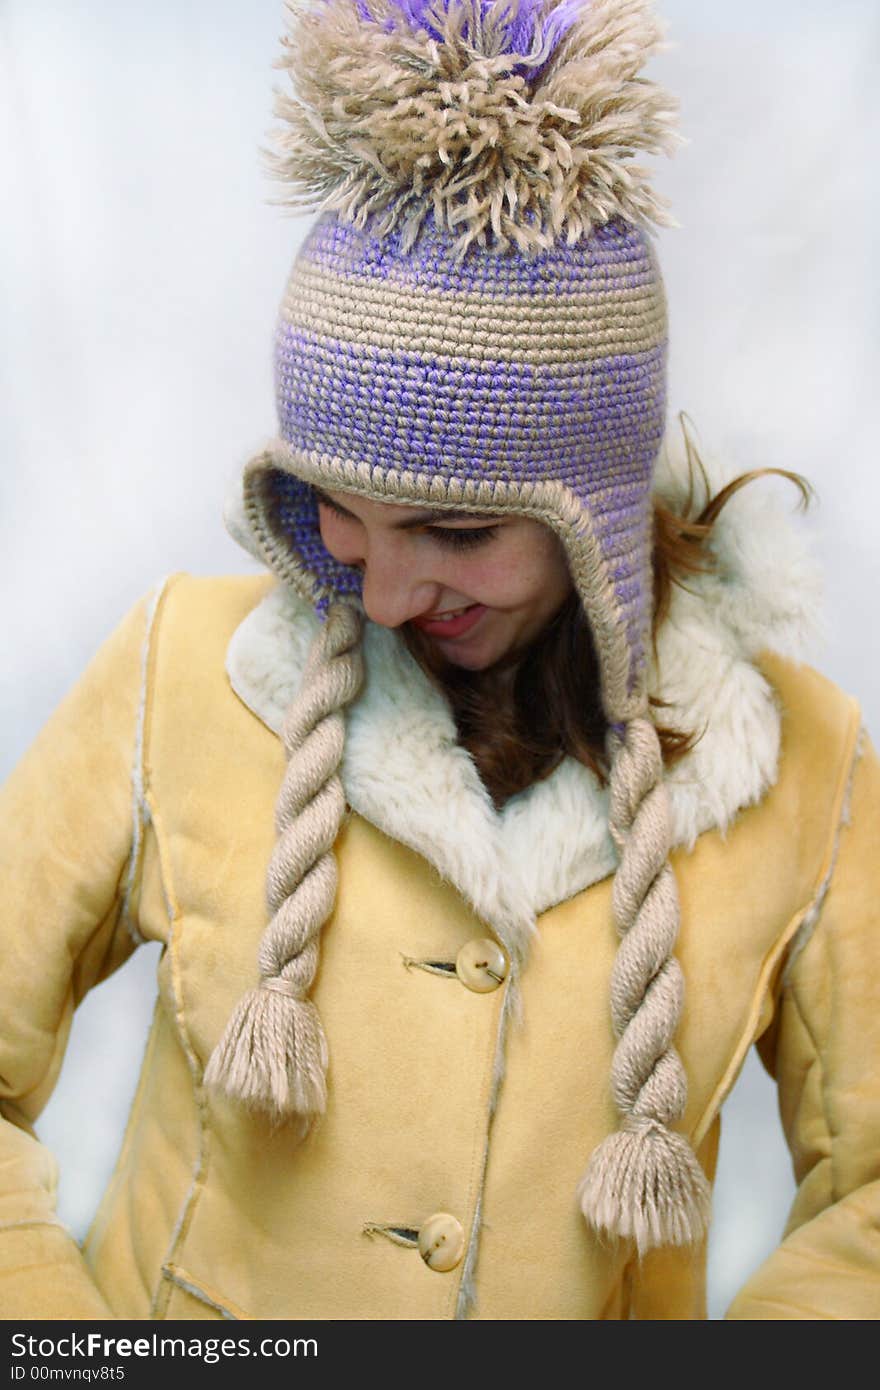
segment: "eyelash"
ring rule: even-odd
[[[453,549],[468,549],[494,538],[499,528],[493,524],[489,526],[461,529],[450,529],[426,527],[424,532],[440,543]],[[323,498],[318,498],[319,505],[324,506],[335,515],[347,520],[349,515],[338,508],[330,501]]]
[[[426,532],[441,543],[454,549],[459,548],[464,549],[479,545],[484,541],[492,539],[498,531],[496,525],[476,528],[447,529],[426,528]]]

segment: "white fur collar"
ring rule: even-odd
[[[394,631],[366,622],[364,648],[366,679],[363,691],[348,713],[346,746],[341,775],[348,802],[357,813],[420,854],[461,891],[516,958],[524,952],[538,914],[610,874],[617,855],[607,829],[607,795],[591,772],[569,757],[547,779],[516,795],[497,813],[468,753],[457,744],[454,721],[445,699],[426,678]],[[687,580],[688,592],[674,585],[671,610],[658,635],[658,661],[651,669],[650,692],[671,702],[664,723],[706,730],[694,749],[668,773],[675,845],[690,848],[704,830],[727,827],[739,809],[759,801],[776,779],[781,721],[773,693],[752,660],[764,648],[797,657],[818,633],[822,582],[804,533],[791,522],[789,499],[779,500],[780,481],[749,484],[722,508],[713,536],[719,572]],[[287,705],[297,690],[317,618],[308,603],[280,584],[241,623],[228,646],[227,670],[233,689],[252,712],[277,734]],[[666,448],[656,475],[656,491],[669,502],[686,488],[683,459]],[[235,539],[255,553],[236,498],[227,503],[226,522]],[[727,480],[716,466],[706,465],[714,492]]]

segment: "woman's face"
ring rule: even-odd
[[[363,569],[363,605],[370,620],[393,629],[409,621],[427,634],[450,663],[472,670],[483,670],[502,658],[526,648],[558,611],[573,587],[564,550],[555,533],[538,521],[526,517],[424,508],[367,499],[349,493],[314,488],[319,504],[321,536],[327,550],[341,563]],[[444,622],[438,616],[467,610],[461,618]]]

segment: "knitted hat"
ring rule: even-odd
[[[332,910],[336,887],[335,841],[346,805],[340,778],[346,708],[363,684],[361,571],[334,560],[322,543],[313,484],[403,504],[525,515],[543,522],[559,536],[595,642],[609,733],[610,830],[619,854],[612,899],[619,944],[611,985],[611,1016],[617,1039],[610,1081],[621,1123],[591,1156],[579,1190],[584,1215],[597,1230],[635,1239],[639,1249],[699,1239],[709,1214],[707,1179],[683,1135],[672,1128],[684,1113],[687,1080],[672,1041],[681,1015],[683,983],[673,951],[679,916],[661,752],[647,697],[648,649],[652,617],[652,478],[665,427],[666,312],[661,273],[646,228],[669,220],[632,157],[638,150],[672,151],[675,103],[638,72],[663,35],[645,0],[305,0],[289,6],[292,29],[281,61],[294,86],[275,108],[288,122],[274,166],[291,187],[290,203],[320,211],[293,265],[276,332],[276,377],[280,438],[245,469],[244,502],[257,547],[272,570],[310,600],[322,621],[283,730],[288,766],[276,814],[278,840],[268,874],[270,922],[260,946],[260,985],[241,1001],[206,1069],[206,1083],[277,1116],[315,1116],[325,1107],[327,1048],[309,993],[316,971],[320,928]]]

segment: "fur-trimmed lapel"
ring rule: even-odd
[[[616,866],[616,854],[607,826],[608,799],[592,772],[568,758],[549,777],[516,796],[497,813],[468,753],[459,746],[449,705],[410,656],[397,633],[367,621],[364,641],[365,689],[348,712],[342,781],[350,807],[389,835],[413,848],[463,893],[516,959],[524,953],[538,914],[607,876]],[[817,632],[822,582],[804,536],[767,486],[758,482],[737,493],[722,510],[713,535],[719,570],[687,581],[687,591],[674,585],[671,609],[658,635],[658,661],[652,665],[650,691],[670,702],[662,717],[666,724],[704,731],[695,748],[668,773],[674,844],[689,847],[709,828],[725,829],[741,808],[759,801],[776,779],[781,721],[772,690],[752,660],[764,648],[798,657]],[[317,618],[307,602],[280,584],[242,621],[229,644],[226,667],[233,688],[253,713],[278,734],[286,707],[297,690]],[[656,491],[672,503],[686,486],[683,458],[672,458],[667,448],[657,469]],[[234,498],[227,506],[227,528],[247,550],[253,547]],[[713,492],[726,481],[709,468]]]

